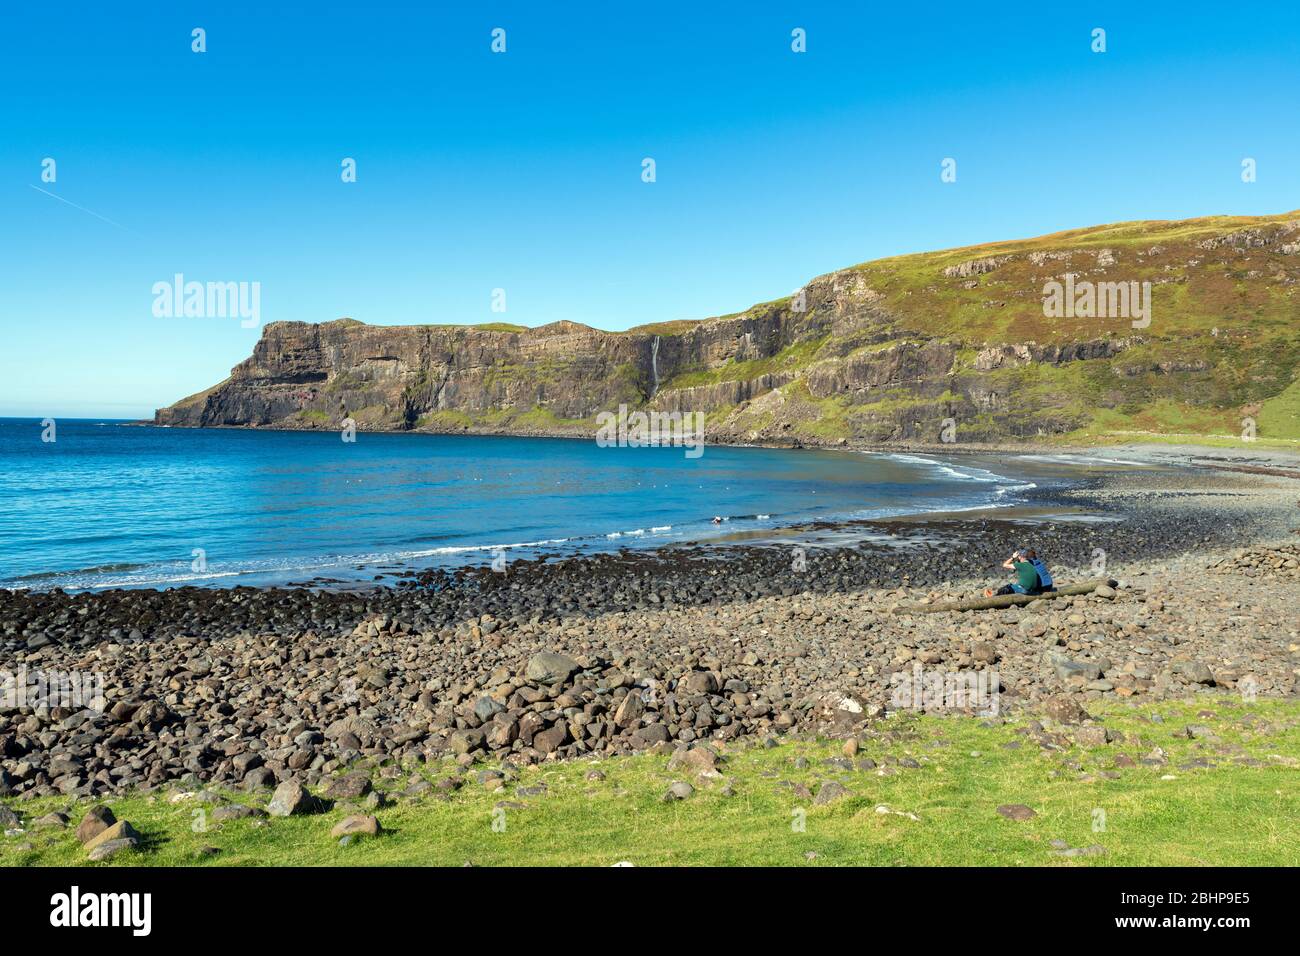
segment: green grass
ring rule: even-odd
[[[708,369],[696,369],[682,372],[662,384],[661,390],[675,389],[754,379],[770,373],[799,371],[807,367],[827,340],[827,335],[818,338],[801,341],[788,346],[770,357],[743,361],[729,360],[716,368]]]
[[[428,796],[378,811],[385,835],[344,848],[328,835],[344,809],[306,817],[200,825],[193,800],[170,804],[167,791],[109,801],[119,819],[128,819],[149,841],[144,849],[115,859],[126,865],[521,865],[608,865],[624,860],[640,865],[1297,865],[1300,854],[1300,703],[1273,701],[1244,705],[1234,697],[1207,695],[1194,702],[1130,705],[1119,702],[1093,711],[1126,742],[1047,753],[1017,731],[1027,718],[988,728],[974,718],[901,716],[871,726],[886,733],[865,740],[859,757],[911,759],[920,765],[882,776],[873,770],[838,771],[820,762],[840,754],[841,740],[787,740],[775,748],[731,747],[721,768],[735,795],[723,796],[723,781],[703,785],[686,801],[666,803],[660,799],[671,782],[687,777],[669,771],[663,755],[553,763],[527,769],[501,793],[487,791],[471,779],[445,802]],[[70,829],[0,838],[0,865],[76,865],[85,858]],[[826,806],[814,806],[791,785],[816,788],[833,778],[852,794]],[[1138,759],[1158,746],[1169,754],[1169,766],[1120,768],[1107,780],[1119,752]],[[1189,722],[1211,726],[1228,755],[1182,733]],[[28,817],[69,806],[65,798],[10,804]],[[1104,855],[1068,859],[1053,853],[1053,839],[1074,847],[1103,846]],[[1015,803],[1030,805],[1038,815],[1022,823],[1001,818],[995,807]],[[1206,769],[1181,769],[1178,764],[1197,756],[1214,757],[1219,765]],[[543,782],[549,787],[545,796],[517,796],[516,788]],[[424,770],[432,778],[455,771],[451,764]],[[232,799],[263,803],[267,795],[232,794]],[[1241,755],[1262,761],[1258,768],[1231,762]],[[1105,813],[1105,831],[1094,831],[1095,810]],[[585,779],[595,766],[607,776],[600,782]],[[71,807],[74,825],[89,803]],[[918,818],[876,811],[881,804]],[[199,855],[205,845],[220,848],[212,858]]]
[[[703,320],[669,320],[661,322],[646,324],[630,328],[624,332],[615,334],[633,335],[640,334],[666,336],[681,335],[701,324]]]
[[[446,323],[431,323],[423,325],[424,328],[441,329],[461,329],[491,332],[521,333],[528,331],[528,327],[512,323],[501,322],[477,323],[464,324]]]
[[[1270,437],[1277,436],[1295,439],[1300,439],[1300,378],[1297,378],[1280,394],[1263,402],[1258,417],[1260,435]]]

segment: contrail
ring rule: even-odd
[[[140,234],[131,229],[92,210],[69,201],[53,193],[31,184],[29,184],[30,188],[53,198],[74,208],[89,214],[102,221],[135,235],[139,236]]]

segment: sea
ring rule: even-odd
[[[338,432],[166,428],[109,420],[56,420],[52,429],[37,419],[0,418],[0,588],[71,589],[288,584],[314,579],[360,582],[400,568],[456,567],[544,556],[756,539],[764,532],[799,524],[1014,506],[1041,482],[1060,480],[1060,469],[1007,459],[706,445],[699,458],[673,447],[602,447],[593,440],[544,438],[358,433],[350,443]]]

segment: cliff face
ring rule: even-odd
[[[961,440],[991,441],[1068,436],[1075,439],[1144,432],[1240,434],[1242,417],[1251,416],[1261,437],[1300,437],[1300,298],[1300,212],[1277,217],[1128,223],[1015,242],[882,260],[813,279],[798,297],[760,305],[734,316],[608,333],[565,321],[533,329],[511,326],[370,326],[354,321],[268,324],[252,354],[221,384],[155,413],[158,425],[335,428],[348,416],[364,429],[592,435],[597,414],[620,406],[708,414],[708,434],[715,440],[833,444],[849,441],[935,441],[951,419]],[[1150,322],[1083,306],[1053,313],[1044,307],[1045,287],[1054,281],[1110,293],[1149,282]]]

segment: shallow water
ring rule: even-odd
[[[171,429],[89,420],[58,421],[56,442],[42,442],[42,426],[34,420],[0,419],[0,586],[71,589],[145,586],[271,584],[320,576],[367,580],[380,567],[456,566],[544,554],[635,548],[716,538],[815,520],[857,519],[1017,504],[1036,483],[1063,481],[1061,464],[971,457],[948,462],[933,456],[706,446],[703,457],[689,458],[681,448],[608,448],[586,440],[358,433],[356,443],[344,443],[338,433]]]

